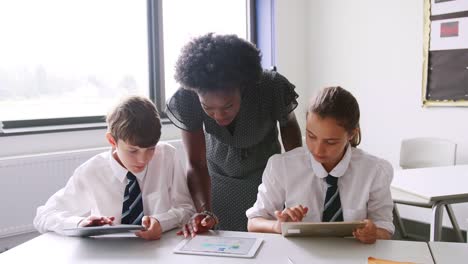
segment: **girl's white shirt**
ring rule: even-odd
[[[319,162],[315,160],[306,147],[300,147],[286,153],[274,155],[270,158],[263,174],[262,183],[258,189],[257,200],[253,207],[247,210],[246,214],[248,218],[262,217],[268,219],[275,219],[274,210],[282,211],[285,205],[286,208],[301,205],[309,208],[308,212],[303,221],[320,222],[322,217],[326,192],[328,187],[325,179],[328,174],[339,178],[338,185],[344,221],[356,221],[366,219],[371,219],[377,227],[385,229],[393,235],[394,229],[392,211],[393,205],[390,189],[393,176],[393,168],[389,162],[366,153],[359,149],[348,146],[342,160],[328,173]]]

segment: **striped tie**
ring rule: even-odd
[[[338,186],[337,187],[338,178],[330,175],[326,176],[326,180],[328,187],[325,200],[323,213],[322,222],[336,222],[343,221],[343,217]]]
[[[128,182],[125,189],[122,212],[122,216],[121,223],[124,224],[130,224],[141,225],[141,221],[143,216],[143,207],[142,196],[140,188],[137,180],[135,176],[129,171],[127,175]]]

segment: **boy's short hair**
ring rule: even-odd
[[[122,140],[129,144],[143,148],[151,147],[157,144],[161,135],[161,125],[159,113],[154,103],[147,98],[140,96],[129,96],[118,103],[108,114],[106,120],[108,126],[108,130],[116,141]]]

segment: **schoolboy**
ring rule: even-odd
[[[158,111],[153,103],[146,98],[138,96],[131,96],[121,101],[107,116],[108,131],[105,136],[112,147],[109,151],[96,155],[77,168],[65,187],[54,194],[45,204],[37,209],[37,214],[34,220],[34,225],[39,232],[53,231],[61,234],[65,228],[122,224],[140,224],[146,227],[146,231],[139,231],[136,235],[148,240],[159,239],[163,232],[177,227],[186,222],[195,211],[180,162],[173,147],[167,144],[159,142],[161,134],[161,124]]]

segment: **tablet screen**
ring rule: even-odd
[[[228,237],[210,236],[196,236],[187,242],[181,249],[181,251],[198,252],[223,253],[245,255],[247,255],[251,249],[254,245],[257,239],[253,238]]]

